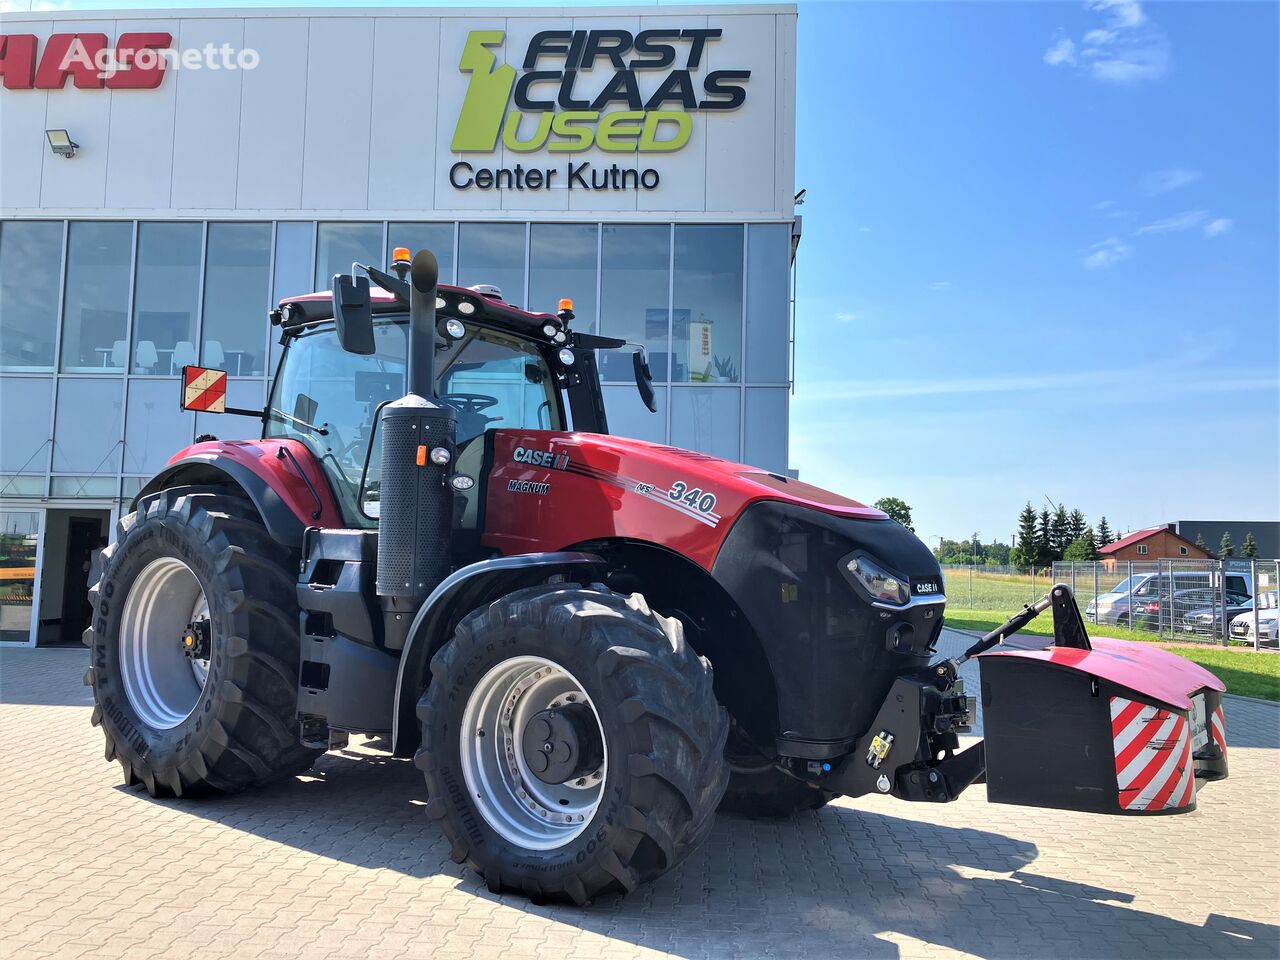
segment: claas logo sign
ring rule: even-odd
[[[227,371],[193,366],[183,366],[183,391],[181,405],[182,409],[212,413],[226,413]]]
[[[681,149],[691,137],[693,111],[731,111],[744,104],[750,69],[716,69],[695,80],[710,44],[720,40],[722,29],[650,29],[634,34],[625,30],[541,31],[532,37],[519,70],[511,64],[498,65],[495,50],[504,42],[504,30],[470,31],[458,67],[471,77],[450,147],[455,152],[492,153],[500,144],[513,152],[551,151],[575,154],[596,147],[609,152],[669,152]],[[601,91],[590,99],[579,92],[581,72],[613,69]],[[641,94],[641,77],[660,77],[649,94]]]
[[[170,33],[122,33],[114,48],[109,48],[107,35],[99,33],[72,33],[51,35],[40,53],[37,36],[29,34],[0,35],[0,78],[5,88],[15,90],[39,89],[44,90],[62,89],[69,78],[77,89],[155,89],[162,82],[166,60],[155,51],[168,50],[173,39]]]

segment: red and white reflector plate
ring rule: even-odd
[[[1192,803],[1195,797],[1195,780],[1192,753],[1192,723],[1179,713],[1119,697],[1111,697],[1110,703],[1115,764],[1120,806],[1125,810],[1152,811],[1182,808]]]
[[[182,409],[214,413],[224,413],[226,408],[227,372],[223,370],[193,366],[183,366],[183,388]]]

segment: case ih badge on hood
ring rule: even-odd
[[[263,420],[260,440],[202,442],[181,451],[144,487],[119,526],[91,595],[93,715],[126,779],[158,796],[247,788],[303,769],[351,733],[375,734],[423,769],[429,800],[424,811],[446,832],[454,859],[483,874],[490,888],[583,903],[606,891],[627,891],[677,865],[708,833],[716,808],[776,817],[820,806],[836,794],[884,793],[907,801],[946,802],[985,778],[990,801],[1128,815],[1191,811],[1199,786],[1228,774],[1221,681],[1195,664],[1151,646],[1089,637],[1068,586],[1060,585],[954,660],[936,655],[945,606],[942,571],[925,544],[877,510],[796,480],[690,451],[609,435],[595,353],[630,350],[641,400],[656,408],[643,347],[572,330],[572,302],[553,314],[532,314],[504,303],[493,290],[439,286],[434,256],[397,249],[393,270],[334,277],[333,292],[294,297],[274,311],[285,354],[265,410],[225,410]],[[215,411],[220,371],[188,370],[186,405]],[[972,657],[980,664],[984,740],[967,741],[977,706],[959,671]],[[1052,607],[1054,640],[1029,644],[1016,631]],[[332,382],[312,378],[340,347],[351,372]]]

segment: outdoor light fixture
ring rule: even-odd
[[[74,157],[79,145],[72,140],[66,129],[47,129],[46,134],[51,149],[53,153],[66,159]]]

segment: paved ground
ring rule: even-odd
[[[1232,779],[1204,790],[1196,814],[1161,818],[1106,818],[988,805],[979,786],[948,807],[904,804],[878,797],[839,802],[787,824],[762,824],[721,818],[709,842],[678,871],[626,899],[610,898],[587,909],[533,906],[518,897],[496,897],[448,859],[446,846],[422,810],[426,791],[414,766],[359,747],[329,755],[307,776],[262,791],[214,800],[157,802],[120,786],[119,765],[102,762],[102,735],[89,725],[84,650],[0,651],[0,957],[436,957],[533,956],[569,960],[671,953],[680,956],[929,957],[1280,956],[1280,707],[1233,699],[1226,706]]]

